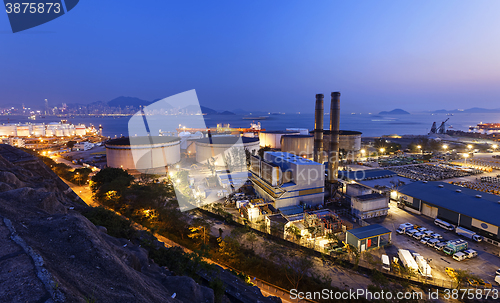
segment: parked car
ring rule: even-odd
[[[422,244],[426,244],[430,239],[430,237],[423,237],[420,241]]]
[[[419,231],[415,229],[411,229],[406,231],[406,235],[411,236],[412,236]]]
[[[495,282],[498,282],[496,283],[500,285],[500,275],[497,275],[495,278]]]
[[[416,232],[418,233],[414,233],[413,236],[414,239],[419,240],[423,237],[424,234],[420,232]]]
[[[439,243],[440,241],[438,239],[430,238],[427,242],[426,244],[431,247],[434,247],[436,243]]]
[[[435,233],[431,235],[432,238],[439,239],[443,239],[443,237],[439,234]]]
[[[467,255],[465,253],[461,252],[455,252],[457,253],[453,254],[453,259],[458,260],[456,261],[461,261],[467,258]]]
[[[424,232],[427,231],[427,228],[423,227],[421,227],[419,228],[416,229],[420,232]]]
[[[405,232],[406,231],[401,228],[397,228],[399,229],[396,229],[396,232],[399,234],[404,234]]]
[[[434,234],[434,232],[430,230],[426,230],[424,233],[425,235],[430,237],[430,236]]]
[[[446,245],[446,243],[444,242],[440,242],[438,243],[437,243],[434,245],[435,249],[439,250],[439,251],[443,250],[443,249]]]

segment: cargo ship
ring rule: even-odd
[[[263,128],[262,130],[260,122],[256,123],[250,123],[250,128],[234,128],[227,124],[223,125],[221,124],[217,124],[217,127],[207,128],[190,128],[184,127],[176,129],[178,133],[185,132],[192,132],[190,133],[198,132],[207,133],[210,129],[211,133],[226,133],[237,134],[252,133],[257,134],[262,131],[266,131]]]
[[[473,132],[490,133],[496,132],[500,132],[500,123],[480,123],[475,126],[473,126],[469,127],[469,131]]]

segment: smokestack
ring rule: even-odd
[[[314,161],[319,163],[323,163],[323,134],[324,112],[324,94],[317,94],[316,97],[315,115],[314,134]]]
[[[340,111],[340,92],[332,92],[331,95],[330,121],[330,145],[328,157],[328,183],[336,183],[338,178],[339,142],[339,133]]]

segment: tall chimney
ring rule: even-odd
[[[324,112],[324,94],[317,94],[316,97],[315,115],[314,134],[314,161],[319,163],[323,163],[323,134]]]
[[[332,92],[331,95],[330,121],[330,146],[328,156],[328,183],[336,183],[338,178],[339,142],[339,135],[340,113],[340,92]]]

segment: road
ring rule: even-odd
[[[289,294],[284,290],[265,281],[259,280],[261,279],[256,279],[259,288],[264,296],[277,296],[285,303],[311,302],[313,301],[294,300],[290,299]],[[92,193],[88,185],[86,186],[79,186],[72,183],[63,179],[62,180],[67,184],[68,184],[72,189],[87,205],[95,207],[100,205],[92,199]],[[161,242],[167,247],[177,246],[181,248],[188,253],[192,253],[193,251],[159,234],[155,234],[156,238]],[[222,264],[214,262],[213,260],[204,258],[204,262],[205,261],[211,264],[215,264],[225,269],[229,268]],[[140,224],[136,224],[135,228],[144,229]],[[218,235],[218,228],[217,230],[217,237]]]

